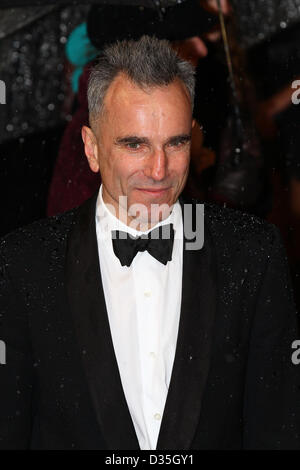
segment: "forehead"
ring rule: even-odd
[[[106,118],[124,122],[128,124],[138,121],[141,125],[142,121],[162,123],[163,120],[171,119],[177,123],[189,121],[189,116],[191,119],[191,104],[189,94],[184,84],[178,79],[168,85],[144,89],[133,83],[129,78],[124,75],[119,75],[111,84],[106,94],[104,101],[104,106]]]

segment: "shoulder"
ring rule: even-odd
[[[275,225],[259,217],[240,210],[227,207],[223,207],[213,203],[204,203],[205,220],[211,230],[216,236],[217,234],[232,238],[240,238],[263,237],[266,239],[273,238],[275,233],[279,231]]]
[[[276,276],[287,267],[288,263],[286,249],[279,229],[273,224],[261,218],[251,214],[246,213],[240,210],[224,207],[211,203],[204,203],[204,209],[206,230],[206,234],[209,234],[212,246],[215,254],[220,263],[221,268],[227,276],[230,271],[230,267],[235,266],[235,270],[239,266],[256,273],[256,282],[271,262],[276,268]]]
[[[208,202],[202,202],[194,199],[190,201],[183,201],[195,205],[202,204],[204,216],[205,235],[210,237],[215,248],[223,253],[227,252],[229,254],[242,249],[250,254],[251,252],[255,255],[264,254],[273,248],[274,243],[282,246],[282,239],[279,229],[273,224],[257,216],[245,212],[241,210],[221,206],[217,204]]]

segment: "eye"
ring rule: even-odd
[[[130,142],[126,144],[126,147],[132,150],[136,150],[140,149],[141,145],[142,144],[134,142]]]
[[[171,143],[171,147],[172,146],[176,148],[178,148],[188,143],[189,141],[185,139],[180,139],[182,140],[177,140]]]

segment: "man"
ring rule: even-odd
[[[204,225],[195,200],[192,207],[180,197],[188,172],[194,86],[194,72],[191,65],[179,59],[167,42],[145,36],[136,42],[121,42],[106,48],[91,75],[88,91],[90,126],[81,129],[90,168],[103,176],[100,191],[80,207],[58,216],[40,221],[8,235],[1,243],[2,276],[1,285],[1,339],[6,347],[6,362],[1,365],[0,448],[69,449],[276,449],[299,448],[299,369],[292,361],[292,344],[298,337],[295,311],[286,259],[278,230],[272,225],[240,212],[208,204],[204,204]]]

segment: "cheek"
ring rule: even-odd
[[[172,172],[177,173],[178,177],[182,177],[185,175],[189,168],[190,158],[189,153],[183,153],[183,154],[171,157],[169,160],[169,170],[172,174]]]
[[[143,169],[143,163],[133,156],[125,155],[120,152],[115,152],[117,153],[111,156],[108,163],[109,171],[111,178],[124,184],[125,184],[129,181],[131,177],[135,177],[137,174],[142,173]]]
[[[116,158],[115,163],[115,168],[117,173],[124,178],[128,179],[131,175],[133,175],[137,173],[143,169],[143,162],[134,156],[121,154]]]

